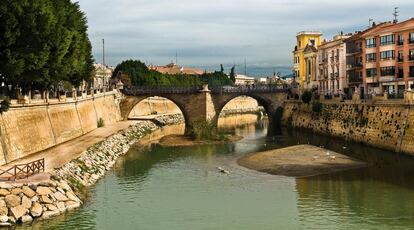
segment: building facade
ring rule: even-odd
[[[321,43],[322,32],[317,31],[304,31],[297,33],[297,43],[293,52],[294,69],[293,67],[294,76],[300,84],[301,89],[305,89],[314,85],[311,84],[312,76],[312,71],[316,71],[315,64],[316,66],[316,59],[314,64],[312,66],[312,59],[315,54],[314,52],[318,47]],[[306,56],[307,60],[305,60],[305,50],[307,51]]]
[[[410,88],[414,88],[414,19],[410,19],[399,23],[384,23],[362,34],[361,38],[362,42],[362,62],[363,86],[366,94],[378,94],[387,93],[392,98],[399,98],[403,97],[404,90]]]
[[[318,75],[317,79],[318,89],[319,94],[324,95],[340,95],[345,94],[348,90],[348,84],[346,70],[346,44],[345,40],[351,36],[349,35],[338,34],[330,41],[325,41],[319,46],[318,53]]]

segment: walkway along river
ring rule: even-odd
[[[234,143],[176,148],[163,148],[154,144],[144,148],[133,148],[116,162],[114,169],[110,171],[95,185],[90,188],[84,205],[79,209],[55,218],[35,223],[29,227],[21,226],[17,228],[46,229],[243,229],[411,229],[414,224],[414,160],[409,157],[325,136],[316,135],[302,130],[283,130],[282,135],[266,138],[266,122],[233,129],[237,134],[246,137],[242,140]],[[246,169],[236,164],[238,158],[249,153],[293,145],[299,143],[316,145],[369,162],[371,167],[332,174],[300,179],[269,175]],[[217,166],[229,169],[232,174],[226,175],[217,172]]]

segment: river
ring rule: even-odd
[[[79,209],[49,220],[40,221],[28,226],[17,227],[24,229],[164,229],[172,230],[179,229],[414,229],[414,162],[413,158],[325,136],[318,135],[302,130],[283,130],[282,135],[271,137],[266,136],[266,121],[233,129],[237,134],[244,136],[243,140],[234,143],[175,148],[163,148],[154,144],[144,148],[140,147],[132,148],[127,155],[119,159],[114,169],[108,172],[106,176],[90,189],[85,204]],[[270,175],[246,169],[237,165],[236,161],[239,157],[249,153],[298,144],[313,144],[370,162],[371,167],[332,174],[299,179]],[[221,174],[215,169],[219,166],[231,170],[231,175]]]

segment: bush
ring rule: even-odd
[[[323,104],[321,102],[317,101],[312,104],[312,108],[313,112],[317,113],[318,115],[322,110],[323,108]]]
[[[205,121],[201,120],[199,121],[193,122],[192,125],[191,136],[196,140],[215,140],[219,139],[219,137],[216,125],[209,121]]]
[[[302,94],[301,98],[304,103],[309,104],[310,100],[311,102],[312,96],[312,92],[308,91],[306,91]]]
[[[101,118],[99,118],[97,122],[97,127],[100,128],[100,127],[104,127],[104,120]]]
[[[7,98],[5,98],[0,104],[0,113],[2,114],[3,112],[7,112],[9,109],[10,108],[10,104],[11,104],[9,99]]]

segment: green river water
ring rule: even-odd
[[[267,138],[265,124],[257,124],[235,129],[237,134],[244,136],[244,139],[235,143],[177,148],[164,148],[154,145],[144,149],[132,148],[128,154],[117,162],[116,167],[93,187],[89,189],[87,201],[81,208],[50,220],[39,221],[29,226],[21,226],[17,228],[30,229],[166,229],[170,230],[193,229],[353,229],[414,229],[414,158],[399,155],[385,151],[324,136],[317,135],[304,131],[284,130],[282,135]],[[265,174],[246,169],[237,165],[236,161],[239,157],[252,152],[283,147],[300,143],[308,143],[320,146],[358,158],[370,163],[371,167],[326,175],[300,179]],[[219,174],[216,169],[218,165],[231,171],[230,175]]]

